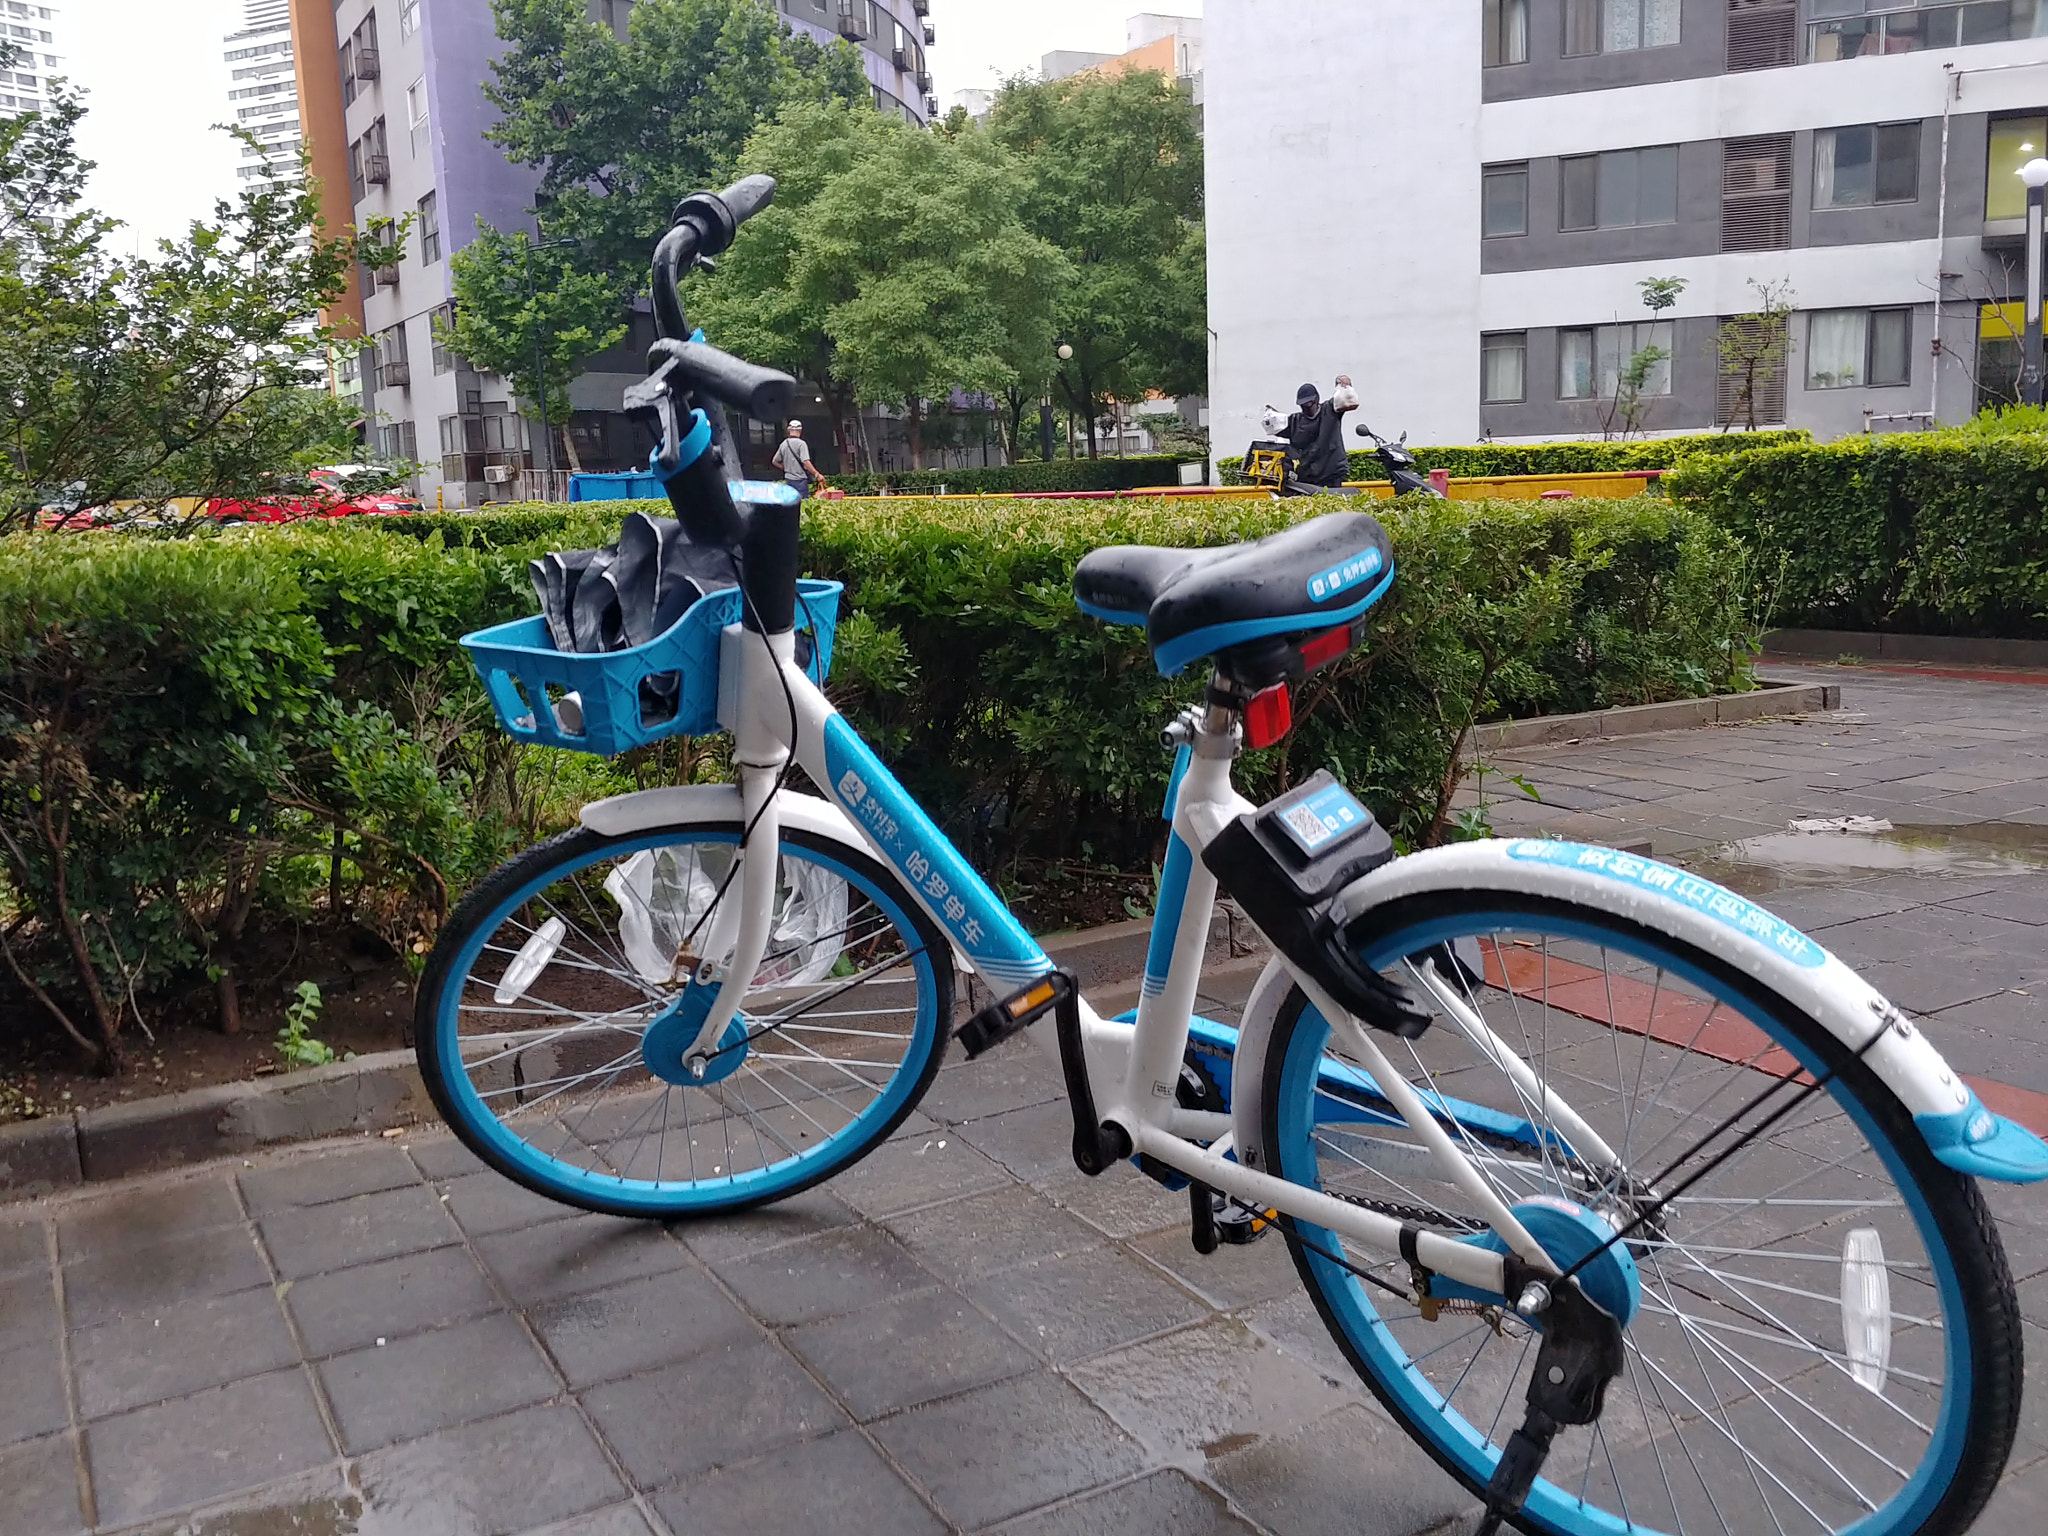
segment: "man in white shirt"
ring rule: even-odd
[[[802,421],[793,419],[787,424],[787,436],[774,452],[772,462],[781,472],[786,483],[801,494],[808,494],[814,481],[818,487],[824,486],[824,478],[812,462],[808,446],[803,437]]]

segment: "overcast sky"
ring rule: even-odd
[[[234,195],[238,155],[231,140],[211,128],[229,115],[223,37],[241,26],[242,0],[61,0],[66,72],[88,91],[89,114],[81,129],[81,150],[99,165],[88,188],[91,203],[128,226],[120,238],[123,247],[181,233],[191,219],[208,216],[217,197]],[[1199,16],[1199,0],[932,0],[931,17],[938,40],[930,56],[937,94],[945,105],[960,88],[992,87],[1008,75],[1036,67],[1044,54],[1058,49],[1122,52],[1125,18],[1142,10]]]

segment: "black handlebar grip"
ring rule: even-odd
[[[740,179],[718,195],[729,211],[735,226],[744,222],[772,202],[777,186],[776,179],[762,173]]]
[[[648,351],[650,373],[666,359],[674,359],[673,377],[690,389],[701,390],[758,420],[778,421],[788,414],[796,381],[787,373],[756,365],[701,342],[661,338]]]

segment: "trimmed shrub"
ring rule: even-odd
[[[1412,448],[1422,470],[1446,469],[1453,478],[1521,475],[1614,472],[1668,468],[1690,456],[1727,454],[1770,445],[1811,442],[1810,435],[1802,429],[1706,434],[1625,441],[1567,441],[1533,444],[1490,444]],[[1351,450],[1348,455],[1350,480],[1383,481],[1389,477],[1372,450]],[[1218,460],[1224,484],[1243,484],[1242,456]]]
[[[525,564],[535,553],[608,540],[632,503],[252,528],[170,542],[122,535],[31,535],[0,541],[0,902],[11,983],[112,1065],[121,1017],[211,985],[224,1022],[233,1019],[243,935],[302,921],[365,924],[401,952],[421,953],[453,898],[506,853],[570,822],[586,800],[640,786],[725,776],[723,740],[664,742],[611,763],[519,744],[499,731],[458,637],[535,608]],[[1155,855],[1168,765],[1156,732],[1201,689],[1201,676],[1159,677],[1138,630],[1107,626],[1073,609],[1070,574],[1082,553],[1109,542],[1211,545],[1258,535],[1330,509],[1326,503],[1158,499],[1061,505],[909,499],[811,503],[805,516],[805,566],[848,583],[830,691],[982,868],[1015,874],[1075,854],[1141,872]],[[1362,649],[1302,687],[1291,738],[1244,761],[1246,792],[1262,797],[1327,764],[1412,844],[1478,828],[1452,816],[1465,730],[1480,718],[1678,697],[1747,685],[1743,550],[1707,516],[1654,497],[1622,501],[1383,504],[1399,572]]]
[[[1663,481],[1667,495],[1713,517],[1750,544],[1775,595],[1772,619],[1780,624],[2019,638],[2048,637],[2048,435],[1984,435],[1961,431],[1848,439],[1837,443],[1784,445],[1725,457],[1692,459]]]
[[[845,473],[830,477],[829,484],[851,496],[874,495],[886,489],[891,494],[938,494],[942,485],[948,494],[1146,489],[1179,484],[1179,465],[1204,462],[1198,457],[1157,454],[1130,457],[1040,461],[1028,460],[1004,466],[917,471],[890,471],[875,473]]]

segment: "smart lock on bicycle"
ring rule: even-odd
[[[1744,897],[1654,860],[1558,840],[1481,840],[1399,857],[1365,805],[1325,773],[1258,807],[1232,787],[1234,759],[1291,728],[1291,687],[1354,650],[1394,579],[1394,548],[1376,519],[1339,512],[1223,549],[1099,549],[1075,571],[1076,602],[1097,620],[1140,627],[1162,672],[1206,668],[1204,701],[1171,725],[1170,834],[1138,1008],[1102,1019],[825,697],[839,587],[800,579],[795,492],[744,481],[721,403],[778,418],[791,380],[717,351],[687,329],[677,282],[773,195],[762,176],[684,201],[653,259],[657,341],[629,402],[657,432],[653,462],[677,513],[542,576],[546,613],[466,639],[506,729],[535,744],[610,754],[668,735],[730,731],[737,783],[663,787],[589,804],[577,825],[490,874],[449,919],[426,970],[416,1020],[423,1075],[443,1115],[484,1162],[549,1197],[615,1214],[684,1219],[780,1198],[832,1176],[887,1139],[930,1085],[953,1027],[955,969],[979,975],[997,999],[959,1029],[971,1052],[1048,1018],[1074,1111],[1074,1161],[1092,1175],[1126,1162],[1187,1195],[1195,1246],[1278,1226],[1325,1324],[1392,1415],[1500,1521],[1535,1532],[1960,1532],[1984,1505],[2012,1446],[2023,1371],[2014,1288],[1978,1182],[2048,1178],[2048,1145],[1984,1107],[1910,1020],[1817,943]],[[1276,951],[1233,1027],[1193,1012],[1218,889],[1232,894]],[[683,610],[649,637],[625,607]]]

